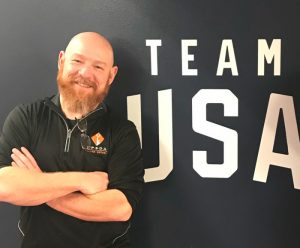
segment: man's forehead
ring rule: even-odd
[[[92,52],[90,53],[98,53],[100,54],[109,53],[109,48],[103,44],[98,42],[89,41],[79,40],[75,40],[71,42],[70,42],[66,49],[66,53],[72,54],[76,53],[81,54]]]
[[[75,38],[71,40],[66,49],[65,53],[66,57],[70,57],[75,55],[88,57],[103,62],[107,60],[113,60],[113,56],[111,47],[110,46],[106,41],[97,39],[93,39],[89,37],[90,38]]]

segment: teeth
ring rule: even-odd
[[[88,84],[78,83],[78,85],[79,85],[86,88],[90,88],[92,86],[86,85]]]

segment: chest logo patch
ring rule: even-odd
[[[95,134],[91,137],[91,138],[95,145],[97,146],[101,144],[104,140],[104,138],[99,132]]]

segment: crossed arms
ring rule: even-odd
[[[11,157],[13,158],[12,166],[5,167],[0,170],[0,201],[4,201],[15,205],[26,206],[30,206],[39,205],[45,203],[52,208],[68,215],[87,221],[125,221],[129,219],[132,213],[132,209],[126,197],[120,190],[114,189],[107,189],[108,181],[108,175],[104,172],[56,172],[50,173],[42,172],[34,158],[26,148],[22,147],[20,150],[13,148]]]

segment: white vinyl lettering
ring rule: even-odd
[[[150,51],[151,57],[150,55],[151,63],[151,75],[158,75],[158,53],[157,51],[159,46],[162,46],[162,41],[159,39],[147,39],[146,42],[146,46],[148,46],[150,47]]]
[[[141,114],[141,96],[139,93],[138,95],[128,96],[127,99],[127,114],[128,120],[131,120],[135,125],[140,138],[141,144],[142,146],[142,133]]]
[[[145,177],[144,175],[145,182],[149,182],[163,180],[168,176],[173,169],[173,129],[172,125],[173,121],[172,116],[172,89],[164,90],[158,92],[158,108],[159,142],[159,164],[157,167],[145,169]],[[137,127],[139,133],[141,136],[141,106],[140,102],[141,100],[140,95],[127,97],[128,119],[134,122]]]
[[[218,65],[217,72],[216,76],[222,76],[225,68],[227,69],[231,69],[231,72],[233,76],[238,76],[238,72],[236,60],[233,45],[233,43],[231,39],[224,39],[222,42]],[[226,61],[226,56],[228,50],[228,55],[229,61]]]
[[[277,94],[272,93],[270,97],[267,111],[260,145],[253,180],[262,182],[266,182],[270,165],[283,167],[291,170],[295,189],[300,189],[300,144],[294,105],[292,96]],[[278,124],[280,109],[282,109],[286,133],[286,137],[288,149],[288,154],[273,153],[273,149],[275,141],[276,131]]]
[[[268,64],[272,63],[272,62],[274,58],[274,75],[276,76],[280,76],[281,72],[281,39],[275,39],[273,40],[270,48],[269,48],[266,40],[264,39],[259,39],[258,42],[258,76],[264,76],[265,74],[265,58]]]
[[[198,74],[198,70],[196,69],[190,69],[189,66],[189,61],[194,61],[194,56],[193,54],[189,54],[188,49],[191,46],[197,46],[197,40],[182,40],[181,42],[182,60],[182,75],[187,76],[197,76]]]
[[[202,89],[192,98],[192,125],[195,132],[205,135],[214,139],[222,141],[224,144],[224,157],[223,164],[207,164],[207,151],[193,151],[193,168],[200,176],[210,178],[229,178],[238,169],[238,135],[236,131],[214,123],[210,122],[206,120],[206,107],[208,103],[220,104],[220,103],[224,105],[224,116],[238,116],[238,99],[230,90],[224,89]]]

